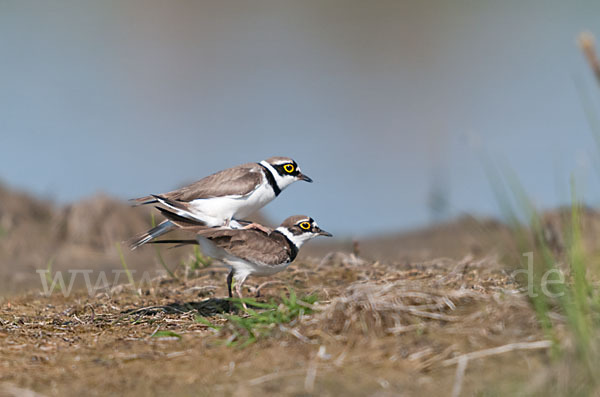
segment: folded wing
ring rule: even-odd
[[[183,187],[160,195],[160,196],[170,200],[185,202],[189,202],[198,199],[205,199],[226,196],[237,196],[242,197],[251,193],[261,184],[263,179],[260,166],[254,162],[242,165],[217,172],[189,185]],[[134,204],[140,205],[158,202],[154,196],[150,195],[131,200],[135,203]]]

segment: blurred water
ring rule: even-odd
[[[123,198],[165,191],[225,167],[274,155],[292,155],[316,184],[295,184],[265,210],[275,221],[294,213],[308,213],[334,234],[357,235],[422,225],[432,220],[432,196],[446,195],[442,218],[463,212],[496,213],[496,204],[480,166],[483,153],[511,164],[535,199],[543,206],[554,206],[569,196],[561,190],[572,171],[580,178],[590,202],[600,197],[597,180],[588,177],[597,155],[573,80],[580,79],[600,110],[596,87],[584,60],[575,45],[576,35],[585,28],[600,34],[600,3],[591,1],[374,1],[168,1],[149,0],[100,2],[0,0],[0,178],[10,185],[65,202],[102,190]]]

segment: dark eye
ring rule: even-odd
[[[311,224],[308,222],[303,222],[299,225],[302,229],[307,230],[309,230],[311,228]]]
[[[293,164],[286,164],[283,166],[284,170],[288,173],[290,173],[294,172],[294,168],[295,169]]]

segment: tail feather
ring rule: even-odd
[[[177,244],[171,248],[175,248],[187,245],[197,245],[199,244],[197,240],[185,240],[181,239],[181,240],[176,239],[173,239],[169,240],[161,240],[151,241],[148,243],[153,244]]]
[[[155,227],[141,234],[136,236],[131,239],[129,245],[131,250],[133,250],[168,232],[177,228],[177,226],[172,222],[168,220],[165,220]]]
[[[177,226],[181,228],[206,226],[206,223],[194,218],[189,218],[187,217],[158,206],[155,206],[155,208],[162,212],[160,213]]]
[[[191,221],[198,222],[202,222],[202,225],[205,225],[204,221],[200,218],[194,212],[190,210],[190,204],[186,202],[179,201],[170,199],[163,196],[157,195],[152,195],[157,202],[169,209],[170,213],[178,215],[179,217],[187,219]]]
[[[158,202],[158,200],[154,197],[151,194],[147,196],[131,199],[129,201],[132,206],[137,206],[149,204]]]
[[[156,207],[167,219],[165,220],[155,227],[143,233],[132,238],[129,243],[130,249],[133,250],[175,229],[183,229],[193,231],[200,230],[206,228],[206,224],[203,222],[196,219],[191,219],[180,215],[167,209],[157,206]]]

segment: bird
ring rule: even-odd
[[[261,225],[256,223],[239,222],[238,220],[251,214],[263,207],[275,198],[288,186],[297,181],[313,182],[311,178],[301,172],[300,168],[294,160],[288,157],[275,156],[256,163],[247,163],[217,172],[191,184],[166,193],[141,197],[130,200],[135,206],[158,203],[181,217],[194,221],[198,221],[206,227],[213,227],[224,226],[232,228],[265,228]],[[176,228],[170,220],[166,220],[155,227],[137,236],[130,240],[130,246],[132,250]]]
[[[235,290],[238,297],[243,300],[242,291],[243,284],[249,276],[269,276],[284,270],[296,257],[300,249],[305,242],[319,236],[331,237],[332,234],[320,228],[315,220],[309,216],[299,215],[288,217],[276,228],[267,232],[261,229],[235,229],[223,227],[216,227],[208,228],[195,221],[191,221],[159,206],[160,211],[177,227],[196,233],[195,240],[157,240],[152,243],[184,245],[189,244],[199,244],[204,254],[220,261],[230,268],[227,278],[228,297],[233,297],[231,285],[235,279]]]

